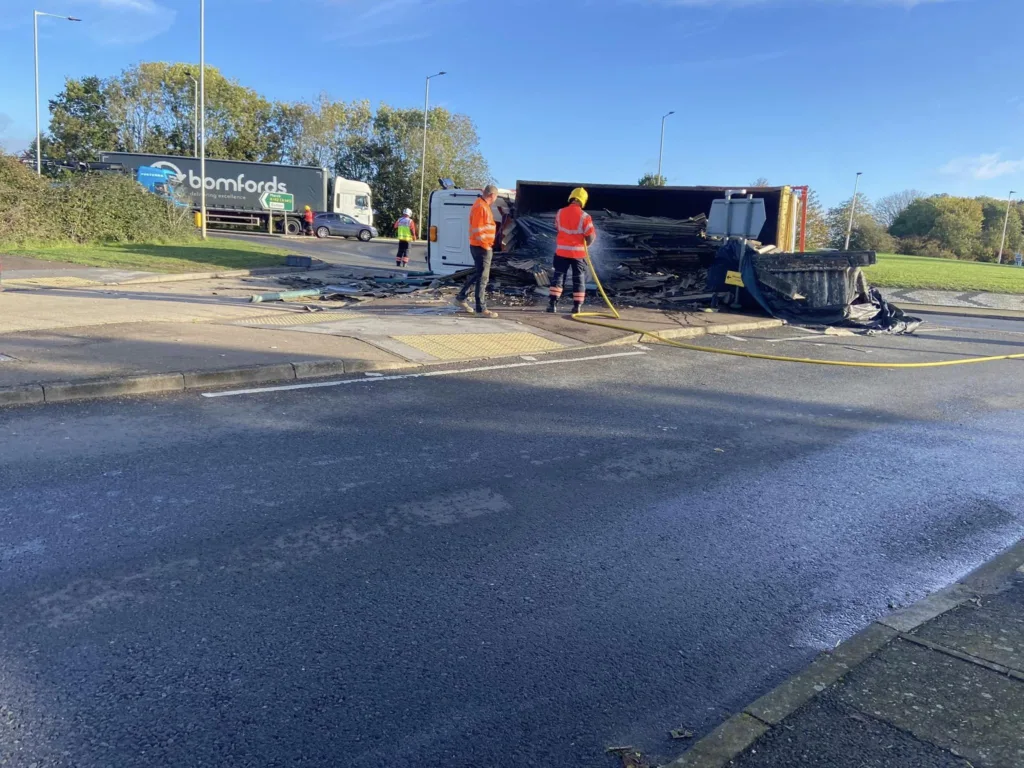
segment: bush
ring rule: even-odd
[[[56,181],[39,178],[28,168],[12,157],[0,157],[0,244],[11,246],[30,244],[159,243],[186,242],[197,238],[189,209],[176,208],[144,189],[127,175],[68,174]]]
[[[911,236],[897,239],[898,253],[903,254],[957,260],[957,255],[948,249],[944,249],[938,240],[926,237]]]

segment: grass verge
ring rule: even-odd
[[[1010,294],[1024,294],[1024,268],[1018,268],[1012,265],[977,262],[968,262],[935,258],[888,254],[878,254],[878,264],[865,270],[869,282],[881,287],[928,289],[961,292],[986,292]]]
[[[170,273],[201,272],[224,269],[244,269],[280,266],[284,264],[285,250],[260,243],[233,239],[211,240],[175,245],[135,244],[28,246],[0,251],[13,256],[94,267]]]

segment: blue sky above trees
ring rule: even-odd
[[[482,149],[501,185],[528,178],[634,184],[643,173],[656,171],[661,114],[675,110],[667,125],[664,171],[671,184],[744,184],[764,176],[774,183],[811,184],[829,205],[849,197],[855,171],[864,171],[861,189],[872,199],[910,186],[927,192],[1000,196],[1024,186],[1024,81],[1018,61],[1024,3],[1008,0],[564,0],[510,0],[503,5],[462,0],[312,0],[290,3],[261,0],[208,0],[208,62],[272,99],[313,99],[321,91],[344,100],[365,98],[398,106],[422,105],[424,75],[445,68],[450,74],[433,82],[432,102],[471,116],[478,124]],[[199,0],[38,0],[39,10],[82,16],[83,24],[41,20],[41,76],[44,101],[60,91],[65,76],[110,75],[142,60],[196,61]],[[10,150],[26,147],[33,133],[31,9],[21,0],[0,0],[0,63],[6,75],[0,85],[0,139]]]

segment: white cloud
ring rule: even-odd
[[[1024,174],[1024,159],[1016,160],[1004,160],[998,152],[970,157],[962,157],[953,159],[939,170],[943,174],[979,180],[991,180],[1002,176]]]
[[[177,15],[175,10],[155,0],[70,0],[71,10],[82,18],[90,36],[102,44],[131,44],[143,42],[163,33],[173,25]]]

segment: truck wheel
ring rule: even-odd
[[[369,242],[371,239],[371,231],[364,229],[358,233],[358,239],[363,242]]]
[[[323,239],[329,237],[330,232],[327,226],[323,226],[316,229],[316,234],[317,238]]]
[[[301,234],[301,225],[299,221],[292,219],[288,219],[287,225],[286,234],[294,236]]]

